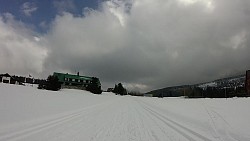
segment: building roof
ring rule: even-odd
[[[7,77],[11,77],[11,74],[10,76],[7,72],[6,74],[0,74],[1,77],[4,77],[2,76]]]
[[[64,83],[65,82],[69,83],[82,84],[86,83],[87,84],[91,82],[91,80],[92,82],[94,78],[95,78],[97,77],[92,77],[79,75],[77,73],[77,75],[65,73],[61,73],[55,72],[54,73],[53,75],[58,77],[59,81],[60,82]],[[98,78],[97,79],[97,80],[98,85],[102,85],[101,84]],[[81,82],[77,81],[74,81],[77,80],[82,80]],[[73,80],[74,78],[75,80]]]
[[[77,75],[76,75],[65,73],[67,74],[63,73],[54,72],[54,75],[58,76],[59,80],[62,80],[60,79],[64,80],[64,78],[78,79],[81,80],[92,80],[92,77]]]

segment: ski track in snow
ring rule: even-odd
[[[213,129],[214,137],[217,138],[222,141],[234,141],[249,140],[249,137],[244,137],[244,135],[241,135],[240,137],[240,133],[234,129],[233,128],[224,118],[220,113],[216,112],[212,107],[203,104],[204,108],[206,111],[210,119],[210,124]],[[221,134],[225,135],[227,136],[220,136]],[[236,133],[238,134],[235,134]]]
[[[30,125],[26,123],[27,124],[25,128],[20,130],[20,129],[15,130],[15,128],[19,128],[17,127],[15,127],[6,133],[6,130],[3,134],[1,131],[0,136],[0,140],[18,140],[32,135],[42,131],[49,130],[54,127],[59,126],[64,126],[68,124],[66,123],[75,124],[74,122],[78,120],[84,116],[86,114],[90,114],[91,111],[97,110],[99,110],[95,108],[98,107],[102,106],[107,103],[101,103],[101,104],[90,106],[83,109],[77,112],[70,113],[62,116],[56,116],[51,119],[44,121],[38,124],[30,124]]]
[[[201,109],[203,108],[204,112],[199,114],[205,114],[207,121],[203,120],[204,124],[196,120],[188,122],[188,117],[181,117],[181,114],[173,115],[173,111],[169,111],[168,107],[160,105],[168,101],[162,99],[141,97],[123,96],[118,96],[110,94],[108,96],[102,95],[95,97],[87,92],[83,92],[89,96],[86,98],[99,98],[106,97],[101,101],[92,101],[94,103],[74,110],[56,113],[51,115],[44,115],[43,117],[33,120],[23,121],[16,123],[7,124],[3,126],[0,126],[0,141],[60,141],[81,141],[85,140],[92,141],[249,141],[249,135],[244,135],[240,133],[224,118],[222,114],[212,107],[202,102],[198,103]],[[22,87],[20,90],[28,88]],[[34,92],[39,91],[34,89]],[[197,124],[193,125],[196,121]],[[91,99],[85,99],[87,101]]]
[[[183,136],[188,140],[193,141],[197,140],[212,141],[212,140],[192,130],[187,127],[184,126],[176,122],[161,114],[151,107],[145,105],[149,105],[146,103],[142,102],[144,106],[143,107],[143,108],[154,116],[168,126],[172,129],[179,133],[179,134]]]

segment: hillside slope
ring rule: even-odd
[[[238,75],[236,76],[220,79],[218,79],[213,81],[202,83],[191,85],[186,85],[176,86],[168,87],[160,89],[153,90],[149,92],[146,93],[148,94],[152,94],[155,96],[161,96],[161,95],[170,97],[173,96],[183,96],[184,94],[183,88],[191,88],[195,87],[198,88],[205,89],[208,87],[212,87],[220,89],[226,88],[231,89],[231,88],[233,89],[237,87],[238,88],[244,88],[245,80],[245,75]]]

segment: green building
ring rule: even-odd
[[[55,71],[53,75],[58,77],[59,81],[62,85],[62,88],[67,88],[82,89],[86,89],[88,86],[93,84],[93,80],[95,79],[97,80],[97,84],[101,89],[101,84],[98,78],[94,77],[82,76],[78,74],[80,73],[77,73],[77,75],[65,73],[61,73],[56,72]]]

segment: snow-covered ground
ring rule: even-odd
[[[57,92],[36,89],[36,87],[11,85],[0,83],[0,141],[12,140],[35,141],[114,141],[181,141],[189,140],[194,141],[204,140],[209,141],[250,141],[250,98],[212,99],[195,99],[173,98],[155,98],[145,97],[117,96],[111,93],[104,93],[101,95],[94,95],[85,91],[64,89]]]

